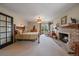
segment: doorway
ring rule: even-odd
[[[49,24],[47,23],[42,23],[41,26],[41,34],[47,34],[48,33],[50,28],[49,29]]]

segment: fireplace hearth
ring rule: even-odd
[[[68,34],[64,33],[59,33],[59,38],[62,42],[67,43],[68,41]]]

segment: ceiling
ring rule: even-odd
[[[77,4],[69,3],[3,3],[5,4],[0,4],[1,5],[7,8],[20,15],[27,21],[31,21],[35,19],[35,18],[40,16],[41,17],[45,20],[48,21],[50,21],[59,14],[60,14],[66,11],[73,6]]]

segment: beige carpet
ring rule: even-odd
[[[68,56],[67,52],[57,45],[52,39],[53,38],[46,37],[45,35],[41,35],[40,38],[40,43],[39,45],[36,40],[35,42],[29,41],[19,41],[2,49],[0,49],[0,55],[13,56]]]

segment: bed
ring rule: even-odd
[[[15,38],[18,40],[29,40],[33,41],[37,40],[39,36],[39,32],[27,32],[25,33],[18,33]]]

